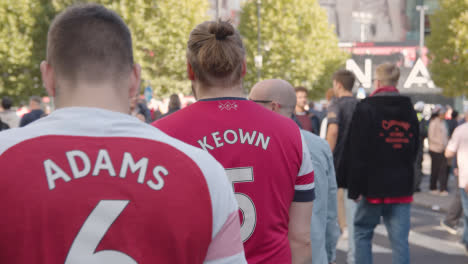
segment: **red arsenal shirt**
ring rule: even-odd
[[[288,237],[289,209],[292,202],[311,201],[314,197],[314,181],[312,165],[307,147],[303,140],[298,126],[291,120],[275,113],[253,102],[240,98],[218,98],[213,100],[199,101],[152,124],[170,135],[192,145],[203,149],[213,155],[224,167],[234,187],[240,210],[242,224],[241,232],[248,263],[291,263],[291,256]]]
[[[99,109],[87,108],[64,108],[23,128],[8,130],[0,134],[0,212],[0,263],[18,264],[31,263],[58,264],[91,263],[133,264],[155,263],[245,263],[241,240],[236,201],[223,168],[208,154],[170,137],[158,130],[127,115]]]

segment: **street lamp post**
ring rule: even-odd
[[[429,10],[428,9],[428,6],[422,5],[417,5],[416,8],[420,13],[420,27],[419,46],[419,57],[422,57],[424,45],[425,18],[425,11]]]
[[[261,6],[261,0],[257,0],[257,47],[257,56],[255,56],[255,62],[257,69],[257,77],[259,82],[261,78],[262,59],[261,42],[261,24],[260,26],[261,20],[261,14],[260,10]]]

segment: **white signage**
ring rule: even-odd
[[[428,88],[435,88],[434,82],[431,79],[429,72],[424,64],[420,58],[418,58],[407,79],[404,84],[404,88],[409,89],[413,84],[417,84],[420,88],[423,84],[427,84]]]
[[[426,85],[430,88],[436,88],[434,83],[431,78],[428,70],[421,59],[419,57],[411,70],[403,86],[406,90],[410,88],[415,84],[419,87]],[[353,59],[348,59],[346,62],[346,69],[354,73],[357,79],[365,89],[370,89],[372,85],[372,63],[371,59],[365,59],[364,64],[364,71],[361,70],[357,64]]]

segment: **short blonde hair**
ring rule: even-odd
[[[375,78],[380,81],[382,86],[396,86],[398,82],[400,75],[400,71],[398,67],[395,64],[387,62],[382,64],[378,65],[375,72]]]

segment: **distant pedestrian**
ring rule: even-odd
[[[439,194],[442,196],[447,196],[448,168],[447,160],[444,154],[445,149],[448,143],[449,137],[448,125],[445,120],[446,109],[442,105],[437,105],[433,111],[433,117],[429,124],[428,134],[429,146],[429,151],[432,162],[431,167],[430,188],[431,194]],[[437,189],[437,182],[439,182],[439,187],[440,193]]]
[[[451,137],[454,131],[459,124],[458,119],[458,115],[459,115],[458,111],[454,110],[453,110],[451,114],[451,119],[449,120],[447,120],[449,132],[449,137]]]
[[[332,87],[331,89],[328,89],[325,96],[327,101],[327,102],[324,106],[323,112],[325,117],[323,119],[321,123],[320,130],[320,137],[324,139],[326,139],[326,135],[328,126],[328,118],[326,117],[328,112],[328,107],[332,102],[332,101],[335,97],[335,95]]]
[[[466,251],[468,254],[468,123],[466,123],[456,128],[450,141],[445,152],[445,157],[451,158],[457,155],[457,159],[459,179],[458,185],[460,189],[461,199],[463,208],[464,230],[462,237],[462,242],[464,245]],[[465,114],[466,121],[468,121],[468,110]]]
[[[334,162],[338,187],[342,189],[343,196],[338,195],[338,206],[344,203],[347,229],[342,230],[344,234],[348,233],[348,247],[347,260],[348,264],[354,264],[354,245],[353,234],[354,226],[353,226],[356,207],[355,202],[347,198],[347,182],[345,176],[345,172],[344,161],[348,158],[344,156],[346,149],[345,143],[351,123],[352,115],[358,101],[353,95],[352,91],[355,81],[355,77],[353,73],[347,70],[340,70],[333,74],[333,88],[336,98],[329,106],[327,115],[328,125],[326,137],[334,156]],[[340,201],[340,197],[343,197],[344,202]],[[339,210],[339,218],[342,217]]]
[[[455,192],[455,196],[453,197],[446,214],[444,219],[441,219],[440,226],[446,230],[449,234],[456,235],[457,233],[457,227],[461,218],[463,214],[463,210],[462,206],[460,189],[456,188]],[[453,172],[457,183],[457,188],[459,184],[459,173],[458,166],[456,160],[457,159],[455,156],[455,164]]]
[[[299,123],[301,128],[305,130],[313,133],[317,135],[319,134],[320,124],[320,117],[318,116],[316,111],[312,110],[312,111],[305,109],[308,104],[308,90],[304,87],[300,86],[295,88],[296,96],[297,101],[295,109],[295,115]]]
[[[424,145],[423,143],[426,137],[427,137],[428,123],[423,114],[425,104],[421,100],[414,105],[414,108],[417,113],[419,124],[419,142],[420,142],[418,150],[417,156],[414,167],[415,172],[414,189],[415,192],[421,192],[420,185],[423,177],[422,166],[424,149]]]
[[[410,99],[405,96],[401,96],[396,88],[400,74],[398,67],[390,63],[383,63],[376,68],[374,85],[376,89],[369,97],[361,101],[356,107],[351,125],[347,151],[347,174],[349,198],[359,200],[354,222],[354,235],[356,250],[356,256],[355,260],[357,264],[372,264],[372,239],[375,227],[380,223],[382,218],[388,233],[392,249],[392,264],[410,264],[408,236],[410,229],[410,205],[413,200],[414,162],[417,154],[419,134],[419,124],[416,113]]]
[[[11,108],[13,104],[12,100],[8,97],[3,97],[2,99],[0,113],[0,119],[5,123],[11,128],[15,128],[19,126],[19,123],[20,119],[16,113],[16,112],[11,109]]]
[[[160,117],[161,118],[163,118],[181,109],[181,102],[179,96],[176,94],[172,94],[169,99],[168,110],[169,111]]]
[[[42,117],[45,113],[42,109],[42,101],[41,97],[37,96],[32,96],[29,102],[29,106],[30,112],[26,114],[21,118],[19,127],[23,127],[37,120]]]

